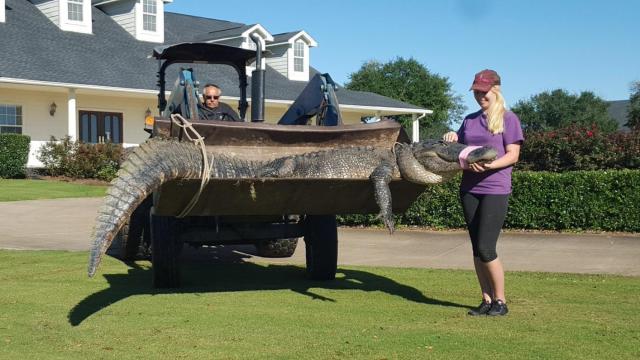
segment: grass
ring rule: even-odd
[[[640,357],[640,313],[638,306],[640,278],[632,277],[513,272],[507,274],[511,313],[505,318],[472,318],[465,315],[467,308],[478,304],[474,273],[467,271],[355,267],[340,267],[337,281],[315,282],[305,280],[303,267],[290,265],[267,265],[241,262],[224,264],[195,261],[183,266],[184,287],[177,291],[159,291],[152,288],[148,261],[126,265],[112,258],[106,258],[95,279],[86,278],[87,252],[0,251],[0,359],[43,358],[116,358],[327,359],[475,359],[479,358],[636,359]]]
[[[104,196],[108,186],[100,185],[86,185],[59,181],[45,180],[22,180],[0,179],[0,202],[12,201],[31,200],[61,198],[98,197]]]

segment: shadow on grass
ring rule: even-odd
[[[410,301],[431,305],[468,308],[468,306],[427,297],[417,289],[397,282],[388,278],[364,271],[344,269],[338,268],[336,279],[332,281],[314,281],[306,278],[306,270],[301,266],[284,264],[259,265],[245,260],[251,256],[244,253],[222,248],[204,248],[188,255],[189,260],[182,262],[181,287],[177,289],[155,289],[152,285],[152,270],[141,267],[134,263],[127,263],[130,267],[127,274],[104,274],[110,287],[88,296],[72,308],[67,316],[72,327],[81,324],[85,319],[112,304],[130,296],[141,295],[219,292],[229,292],[263,290],[278,290],[287,289],[314,299],[332,302],[336,300],[312,293],[311,288],[343,290],[378,291],[404,298]]]

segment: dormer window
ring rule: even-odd
[[[157,11],[156,0],[143,0],[143,30],[147,31],[156,32],[156,25]]]
[[[305,45],[303,41],[299,40],[297,40],[294,44],[294,71],[297,72],[304,72],[304,47]]]
[[[309,81],[309,67],[310,59],[309,48],[317,46],[317,42],[304,31],[297,31],[273,35],[274,40],[266,45],[271,54],[266,58],[267,64],[290,80],[299,81]]]
[[[172,2],[174,0],[93,0],[92,3],[109,16],[125,30],[138,40],[159,43],[164,43],[164,4]]]
[[[82,22],[83,20],[83,0],[68,0],[68,20]]]

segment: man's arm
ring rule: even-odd
[[[232,107],[225,103],[220,103],[219,107],[221,108],[221,112],[224,114],[223,119],[223,120],[230,121],[242,121],[239,116],[238,114]]]

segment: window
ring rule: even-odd
[[[123,120],[122,113],[111,113],[91,111],[79,111],[80,118],[79,131],[80,135],[79,140],[86,143],[102,143],[106,142],[121,143],[123,142],[123,135],[122,130]]]
[[[0,133],[5,133],[22,134],[22,107],[14,105],[6,105],[0,104]]]
[[[294,71],[297,72],[304,72],[304,46],[305,46],[303,41],[298,40],[294,44]]]
[[[247,38],[246,43],[246,48],[252,50],[256,50],[257,48],[257,46],[253,40],[249,38]]]
[[[143,0],[143,28],[145,31],[149,31],[156,32],[156,23],[157,9],[156,0]]]
[[[83,22],[83,0],[68,0],[68,19],[70,20]]]

